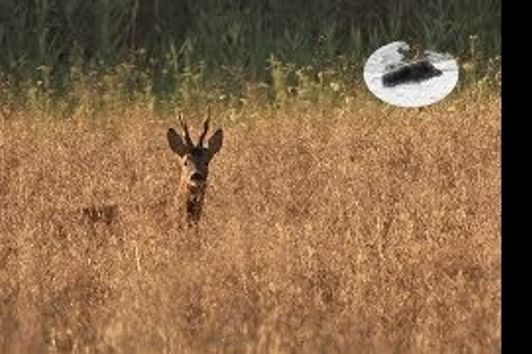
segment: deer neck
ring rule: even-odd
[[[186,214],[186,218],[190,221],[198,223],[201,215],[203,204],[205,192],[205,186],[197,187],[192,187],[186,184],[183,184],[182,189],[182,199],[184,202],[184,207]]]

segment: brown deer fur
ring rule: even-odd
[[[186,123],[180,113],[179,120],[184,135],[180,135],[171,127],[167,133],[167,137],[169,145],[172,151],[177,154],[181,168],[181,176],[178,190],[180,203],[182,201],[183,215],[188,226],[197,225],[200,219],[202,211],[209,170],[209,163],[215,154],[221,149],[223,141],[223,133],[220,128],[209,138],[206,148],[203,143],[209,128],[210,113],[203,125],[203,130],[197,144],[193,143]]]

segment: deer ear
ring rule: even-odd
[[[223,142],[223,131],[219,128],[209,139],[208,144],[208,148],[209,154],[211,158],[221,149]]]
[[[170,128],[167,133],[167,139],[170,147],[172,151],[181,157],[185,155],[187,150],[186,146],[181,138],[176,132],[173,128]]]

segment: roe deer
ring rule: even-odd
[[[215,154],[221,149],[223,140],[223,133],[220,128],[209,138],[207,147],[204,146],[204,140],[209,129],[210,111],[203,125],[203,130],[196,145],[192,141],[186,122],[183,119],[181,114],[179,114],[179,120],[183,133],[183,138],[172,128],[168,129],[167,136],[168,142],[172,151],[178,155],[181,167],[181,175],[179,187],[179,194],[180,202],[183,202],[183,216],[186,220],[187,226],[196,226],[200,220],[207,183],[209,163]]]

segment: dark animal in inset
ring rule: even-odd
[[[442,71],[438,69],[428,60],[424,60],[409,64],[385,74],[382,78],[383,87],[392,87],[403,84],[412,83],[416,83],[430,79],[434,77],[442,75]]]

